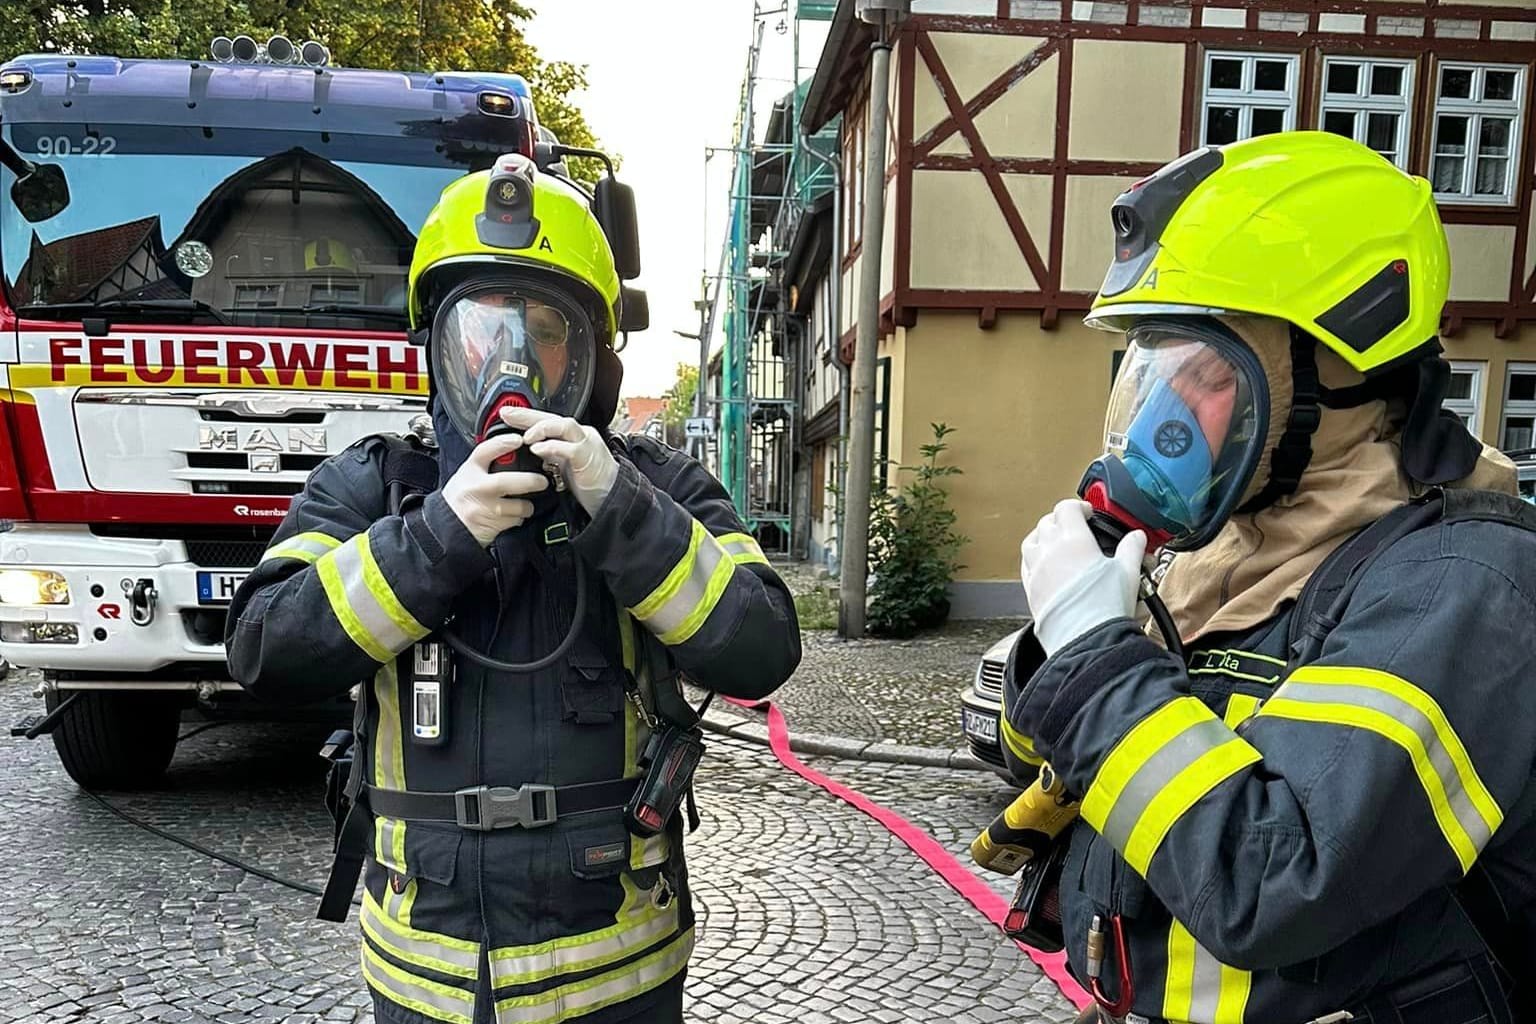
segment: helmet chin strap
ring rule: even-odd
[[[1241,515],[1263,510],[1280,498],[1295,492],[1312,458],[1311,440],[1321,421],[1322,390],[1316,360],[1316,341],[1293,323],[1289,328],[1293,398],[1285,429],[1271,454],[1269,478],[1260,492],[1236,510]]]

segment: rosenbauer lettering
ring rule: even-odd
[[[291,339],[108,337],[51,336],[46,340],[51,383],[300,387],[417,392],[426,390],[421,350],[413,346],[363,341],[318,341]]]

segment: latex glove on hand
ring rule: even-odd
[[[1035,634],[1048,657],[1106,621],[1134,616],[1139,591],[1141,567],[1147,543],[1145,532],[1133,531],[1121,540],[1113,557],[1105,557],[1087,523],[1092,507],[1079,499],[1060,501],[1021,543],[1021,575],[1034,623]]]
[[[490,472],[490,466],[495,460],[514,453],[523,445],[523,439],[515,435],[504,434],[479,443],[442,489],[444,501],[481,546],[488,547],[500,533],[521,525],[534,514],[533,503],[520,496],[535,494],[549,488],[550,482],[544,474],[520,472]]]
[[[614,486],[618,473],[617,462],[596,428],[583,425],[573,419],[531,409],[510,407],[500,411],[505,423],[523,432],[523,440],[535,456],[557,467],[574,496],[589,516],[595,516]]]

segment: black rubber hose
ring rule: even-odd
[[[469,660],[489,670],[512,674],[529,674],[549,667],[563,658],[573,647],[584,624],[587,598],[587,581],[585,573],[578,572],[576,584],[576,596],[572,624],[562,642],[550,653],[534,661],[523,663],[511,663],[492,658],[473,648],[452,630],[446,627],[439,632],[443,640],[455,651]]]
[[[1186,658],[1185,649],[1176,626],[1166,606],[1156,591],[1152,590],[1144,599],[1145,603],[1164,638],[1167,649],[1182,661]]]

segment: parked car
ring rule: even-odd
[[[1019,781],[1007,768],[1000,743],[999,726],[1006,660],[1021,631],[1015,631],[1002,638],[981,656],[972,684],[961,692],[961,728],[967,745],[973,756],[985,763],[1003,780],[1022,788],[1029,780]]]

